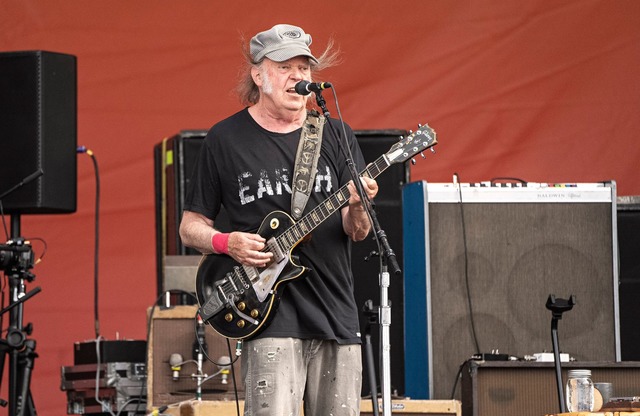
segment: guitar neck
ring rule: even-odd
[[[350,193],[346,184],[337,191],[281,234],[277,239],[283,251],[288,251],[309,234],[330,216],[342,207],[348,203]],[[390,165],[384,154],[361,172],[359,176],[367,176],[371,178],[375,178],[388,168]]]

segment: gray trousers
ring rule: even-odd
[[[245,399],[244,416],[268,415],[273,416],[300,416],[304,400],[304,416],[359,416],[360,398],[362,379],[361,345],[339,345],[336,341],[313,340],[305,340],[290,338],[266,338],[248,341],[244,343],[242,362],[242,373],[245,384]]]

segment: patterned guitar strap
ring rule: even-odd
[[[325,121],[325,117],[314,110],[310,110],[302,127],[301,138],[297,150],[292,187],[292,197],[291,212],[294,219],[297,220],[301,217],[313,187],[317,170],[317,162],[319,158],[322,140],[322,132]]]

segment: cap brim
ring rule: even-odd
[[[305,56],[317,64],[318,60],[312,55],[308,49],[301,47],[293,47],[290,45],[286,47],[281,49],[280,49],[267,52],[264,56],[269,59],[276,62],[282,62],[293,58],[299,56]]]

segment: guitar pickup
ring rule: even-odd
[[[279,263],[288,258],[286,254],[283,252],[278,243],[276,238],[273,237],[268,240],[266,245],[269,249],[270,252],[272,252],[274,261],[277,263]]]

